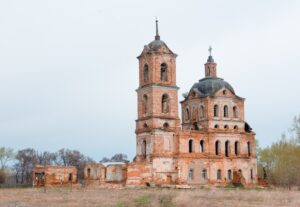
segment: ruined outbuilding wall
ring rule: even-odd
[[[43,185],[50,186],[59,185],[72,184],[76,184],[77,182],[77,171],[76,167],[72,166],[45,166],[37,165],[33,170],[32,174],[33,178],[33,186],[45,186]]]

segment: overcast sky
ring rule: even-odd
[[[159,27],[161,38],[177,55],[177,84],[180,88],[178,100],[182,100],[182,93],[188,91],[193,84],[204,76],[203,65],[207,60],[209,44],[213,46],[213,56],[218,65],[218,76],[223,78],[231,84],[239,96],[246,98],[245,107],[245,117],[256,133],[261,146],[266,146],[279,139],[282,133],[289,128],[295,115],[300,114],[300,56],[300,1],[254,0],[249,1],[231,0],[190,1],[158,0],[147,1],[135,0],[80,0],[0,0],[0,146],[11,147],[16,150],[31,147],[41,150],[55,151],[61,148],[77,149],[98,161],[104,156],[109,156],[119,152],[127,153],[131,159],[135,153],[135,120],[137,116],[137,99],[135,90],[138,86],[138,61],[136,57],[141,53],[143,46],[153,40],[155,31],[155,17],[159,17]]]

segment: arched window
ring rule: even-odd
[[[164,63],[162,63],[161,66],[161,81],[168,81],[168,69],[166,64]]]
[[[148,127],[147,123],[144,123],[143,127],[145,128],[149,128]]]
[[[224,107],[224,117],[228,117],[228,106],[226,104]]]
[[[214,127],[215,128],[219,128],[219,125],[216,124]]]
[[[145,64],[144,67],[143,76],[144,74],[144,82],[148,82],[149,78],[149,68],[147,64]]]
[[[200,152],[203,152],[201,153],[205,152],[205,144],[204,140],[201,140],[200,143]]]
[[[164,128],[169,128],[169,125],[166,121],[163,125]]]
[[[227,125],[225,125],[224,128],[227,129],[230,127]]]
[[[214,105],[214,117],[218,117],[219,116],[218,111],[219,111],[218,106],[219,105]]]
[[[190,139],[189,142],[189,153],[192,153],[193,151],[193,140]]]
[[[237,107],[235,105],[233,108],[233,116],[234,118],[238,118],[238,116]]]
[[[248,155],[250,158],[251,154],[251,146],[250,142],[247,142],[247,147]]]
[[[146,157],[147,151],[146,144],[146,140],[143,140],[142,145],[142,155]]]
[[[253,174],[253,170],[251,168],[250,173],[250,179],[253,180],[254,179]]]
[[[229,169],[227,172],[227,174],[228,180],[232,180],[232,171]]]
[[[215,154],[218,155],[220,154],[220,141],[216,141],[215,144]]]
[[[207,178],[207,171],[208,170],[204,169],[202,171],[202,178],[206,180]]]
[[[142,108],[143,114],[147,114],[148,106],[148,99],[147,95],[144,95],[143,98],[142,104]]]
[[[221,170],[219,168],[217,171],[217,179],[220,180],[222,179]]]
[[[237,130],[238,128],[237,124],[236,126],[235,124],[234,129]]]
[[[200,118],[204,118],[204,106],[202,104],[200,107]]]
[[[189,110],[190,109],[186,108],[185,113],[185,118],[187,122],[190,118],[190,115]]]
[[[162,97],[162,113],[168,113],[169,111],[169,96],[166,94],[165,93]]]
[[[227,141],[225,143],[225,156],[228,157],[229,157],[230,151],[230,143],[231,142]]]
[[[238,156],[239,154],[240,149],[238,148],[240,148],[239,143],[237,140],[235,143],[235,155]]]

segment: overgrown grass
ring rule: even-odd
[[[160,188],[134,189],[97,189],[89,188],[85,189],[79,188],[74,188],[72,192],[67,188],[49,188],[46,193],[42,188],[12,189],[0,189],[0,207],[8,207],[15,203],[23,207],[85,207],[200,207],[230,207],[234,206],[243,207],[293,207],[300,206],[300,191],[290,191],[282,189],[251,189],[229,188],[222,188],[208,187],[203,189],[164,189]]]

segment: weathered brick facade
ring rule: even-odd
[[[51,166],[37,165],[33,170],[32,174],[33,178],[33,186],[53,186],[57,185],[76,184],[77,182],[77,171],[76,167],[72,166]]]
[[[219,185],[234,184],[242,184],[246,186],[251,186],[257,184],[257,172],[255,152],[255,134],[244,120],[244,98],[238,97],[230,84],[217,76],[217,65],[210,54],[204,66],[205,77],[193,85],[189,92],[184,95],[184,99],[181,103],[182,116],[181,123],[178,114],[178,88],[176,84],[176,54],[172,52],[164,42],[160,40],[157,27],[155,40],[145,46],[142,52],[138,57],[139,63],[139,86],[137,90],[138,117],[136,121],[136,156],[133,162],[125,166],[119,166],[114,169],[117,174],[109,171],[108,167],[101,165],[87,166],[85,172],[86,180],[95,180],[103,185],[113,181],[117,183],[123,183],[129,186],[152,185],[198,185],[215,184]],[[112,180],[108,180],[108,176],[112,176]]]
[[[205,77],[193,86],[181,102],[182,118],[180,128],[180,121],[178,117],[178,88],[176,84],[176,56],[160,38],[157,31],[154,41],[145,46],[139,58],[139,86],[137,90],[138,100],[138,118],[136,122],[136,146],[137,150],[134,162],[129,164],[127,168],[127,185],[164,184],[188,184],[192,185],[215,184],[224,185],[238,182],[248,186],[255,185],[257,181],[257,172],[255,152],[255,134],[244,120],[244,99],[236,95],[232,87],[225,81],[217,76],[217,66],[211,54],[204,66]]]

